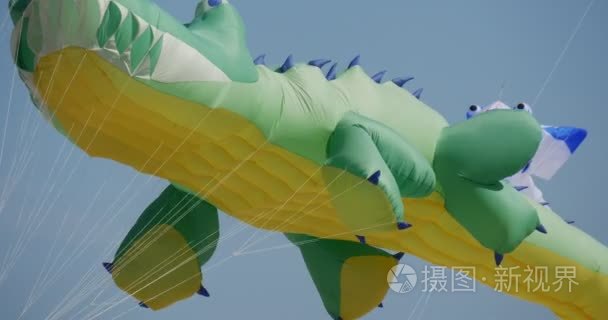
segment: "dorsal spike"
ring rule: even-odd
[[[356,66],[360,65],[360,55],[357,55],[349,64],[348,69],[352,68]]]
[[[338,63],[334,63],[331,67],[327,74],[326,79],[332,81],[330,80],[335,80],[337,76],[337,69]]]
[[[284,73],[293,68],[294,64],[293,59],[293,55],[289,55],[283,64],[277,71],[277,72],[282,73]]]
[[[255,58],[254,60],[254,64],[257,65],[263,65],[267,64],[265,62],[266,54],[262,54]]]
[[[319,67],[317,68],[322,68],[327,64],[331,62],[331,60],[327,59],[317,59],[315,60],[311,60],[308,64],[312,66]]]
[[[424,90],[423,88],[421,88],[417,89],[417,90],[413,92],[413,96],[417,98],[418,99],[420,99],[422,94]]]
[[[408,82],[414,79],[414,77],[400,77],[392,80],[392,82],[396,84],[397,86],[402,87]]]
[[[405,253],[403,252],[399,252],[393,255],[393,256],[395,259],[399,261],[404,257]]]
[[[373,80],[378,83],[381,83],[383,78],[387,71],[385,70],[383,71],[381,71],[371,77],[372,79]]]
[[[214,7],[215,7],[221,4],[222,2],[222,0],[208,0],[208,2],[209,6]]]

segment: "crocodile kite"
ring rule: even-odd
[[[530,169],[547,131],[555,139],[569,142],[569,136],[541,127],[523,104],[509,107],[470,108],[468,120],[450,126],[443,117],[420,100],[421,89],[412,93],[404,89],[410,77],[383,82],[384,71],[370,77],[355,58],[343,72],[323,59],[297,64],[291,56],[277,68],[265,66],[264,55],[253,60],[247,49],[243,24],[236,10],[226,0],[205,0],[197,6],[194,19],[185,26],[149,0],[10,0],[9,5],[14,27],[12,42],[14,60],[37,108],[59,131],[90,156],[112,159],[144,173],[165,179],[172,184],[144,212],[118,250],[113,262],[104,264],[118,286],[137,299],[144,308],[161,309],[197,293],[207,297],[211,293],[204,287],[201,266],[210,259],[219,237],[218,209],[260,229],[283,232],[299,248],[328,312],[333,319],[359,318],[380,304],[387,291],[387,273],[406,252],[441,266],[475,266],[477,279],[492,287],[496,284],[493,276],[497,267],[573,266],[577,272],[575,290],[507,292],[526,300],[542,304],[564,319],[608,319],[608,248],[556,215],[549,207],[524,194],[510,177]],[[548,281],[556,281],[557,274],[549,274]],[[515,279],[524,287],[524,277]]]

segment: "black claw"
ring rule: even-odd
[[[495,252],[495,254],[494,254],[496,266],[500,266],[504,258],[504,255],[499,253]]]
[[[546,229],[542,224],[539,224],[536,228],[536,230],[544,234],[547,234],[547,230]]]
[[[413,226],[412,225],[406,222],[400,222],[396,224],[398,225],[397,226],[399,230],[404,230],[409,228]]]
[[[566,223],[571,225],[576,223],[575,222],[574,220],[573,220],[566,220]]]
[[[383,308],[384,307],[383,303],[380,303],[378,306],[379,308]]]
[[[201,285],[201,286],[197,292],[197,294],[198,294],[205,297],[210,297],[210,295],[208,291],[205,287]]]
[[[381,71],[371,77],[372,79],[373,80],[378,83],[381,83],[383,78],[387,71]]]
[[[520,192],[529,188],[528,186],[514,186],[515,190],[519,192]]]
[[[417,90],[413,93],[413,97],[414,96],[418,99],[420,99],[424,89],[422,88],[421,88]]]
[[[366,244],[366,240],[365,236],[357,235],[356,236],[357,238],[361,244]]]
[[[405,253],[403,252],[399,252],[393,255],[393,256],[395,259],[399,261],[404,257]]]
[[[261,55],[254,59],[254,64],[257,65],[263,65],[267,64],[265,62],[266,55],[264,54]]]
[[[317,60],[313,60],[308,63],[309,65],[314,66],[320,68],[324,67],[327,64],[331,62],[331,60],[327,59],[315,59]]]
[[[551,203],[545,201],[545,202],[538,203],[541,205],[543,206],[547,206]]]
[[[113,268],[113,263],[105,262],[103,263],[102,264],[104,268],[108,273],[112,274]]]
[[[143,302],[139,302],[139,306],[143,308],[147,309],[150,307],[148,306]]]
[[[381,176],[381,171],[379,170],[377,171],[371,175],[368,179],[369,182],[375,185],[377,185],[379,184],[380,174]]]
[[[414,77],[399,77],[401,78],[396,78],[391,81],[397,85],[397,86],[402,87],[408,82],[414,79]]]

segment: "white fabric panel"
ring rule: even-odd
[[[555,139],[545,131],[543,131],[543,138],[536,154],[532,160],[530,167],[528,170],[531,174],[547,180],[550,180],[555,174],[567,161],[571,155],[569,148],[563,141]]]

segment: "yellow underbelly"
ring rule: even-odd
[[[77,48],[67,48],[40,59],[33,80],[41,97],[45,99],[48,110],[74,143],[91,155],[115,160],[143,172],[164,178],[196,192],[223,211],[255,227],[283,232],[300,233],[321,237],[356,240],[351,232],[341,223],[332,205],[320,167],[316,164],[268,142],[261,132],[248,120],[221,108],[213,109],[156,91],[130,77],[92,52]],[[477,280],[496,286],[493,253],[480,245],[445,211],[442,198],[436,193],[425,199],[405,200],[406,218],[415,226],[405,231],[392,231],[376,233],[368,237],[368,242],[374,246],[410,253],[435,264],[447,266],[475,266]],[[577,266],[577,281],[582,282],[573,292],[528,292],[522,276],[519,280],[519,292],[509,292],[524,299],[542,304],[552,309],[560,317],[570,319],[608,319],[608,312],[599,295],[588,292],[597,286],[598,280],[605,289],[608,278],[551,251],[525,242],[516,251],[505,258],[504,267],[519,266],[521,271],[528,266]]]

